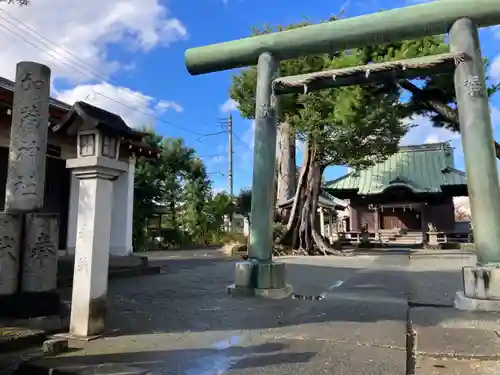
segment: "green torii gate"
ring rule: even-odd
[[[415,78],[454,69],[454,78],[465,161],[476,248],[479,268],[464,269],[465,295],[457,294],[457,298],[470,304],[477,298],[500,300],[500,289],[498,294],[491,289],[492,273],[498,269],[500,286],[500,191],[484,68],[477,28],[500,24],[500,0],[440,0],[427,3],[275,33],[186,50],[185,58],[188,71],[195,75],[258,64],[256,101],[256,119],[252,195],[252,223],[249,254],[250,261],[237,264],[236,283],[231,290],[278,297],[291,293],[291,289],[284,284],[284,265],[272,262],[272,214],[274,210],[273,192],[274,184],[277,122],[275,112],[275,95],[292,92],[367,83],[389,78]],[[444,33],[449,33],[451,53],[442,55],[378,64],[279,78],[279,60],[294,58],[304,55],[317,54]],[[472,284],[484,276],[483,292],[478,294]]]

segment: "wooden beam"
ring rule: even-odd
[[[464,54],[455,54],[448,53],[436,55],[397,61],[392,61],[381,63],[338,69],[317,72],[306,74],[278,78],[273,81],[273,86],[275,94],[302,93],[328,88],[346,86],[360,84],[366,84],[388,80],[394,81],[398,79],[422,77],[445,72],[453,72],[455,67],[456,61],[464,61],[468,57]]]
[[[187,50],[185,54],[186,67],[191,74],[201,74],[247,66],[256,65],[258,56],[264,52],[270,52],[276,59],[283,60],[306,55],[326,53],[360,47],[404,40],[415,39],[430,35],[444,34],[458,18],[469,17],[479,28],[500,24],[500,0],[438,0],[417,5],[323,23],[300,28],[211,45]]]

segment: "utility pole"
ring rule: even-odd
[[[233,121],[232,114],[229,114],[228,123],[228,133],[229,137],[228,152],[228,161],[229,163],[228,168],[229,192],[231,200],[233,200],[233,162]],[[233,230],[233,214],[231,211],[229,221],[230,229],[229,227],[231,233]]]

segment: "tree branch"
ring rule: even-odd
[[[458,115],[458,111],[445,103],[439,100],[434,99],[430,98],[426,95],[424,91],[415,85],[409,80],[399,80],[398,83],[402,88],[408,91],[413,95],[415,99],[426,105],[429,109],[444,117],[452,126],[453,131],[460,132],[459,120]],[[494,144],[496,157],[500,160],[500,144],[495,141]]]

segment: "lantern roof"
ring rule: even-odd
[[[54,132],[63,131],[70,136],[75,135],[79,131],[99,129],[105,134],[123,138],[139,140],[142,138],[142,134],[128,127],[124,120],[118,115],[97,107],[85,102],[79,101],[74,104],[69,112],[63,117],[59,123],[52,128]]]

